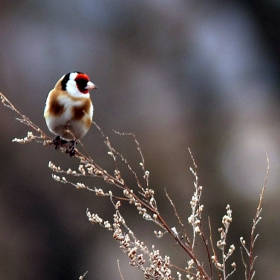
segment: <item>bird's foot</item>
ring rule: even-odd
[[[53,144],[55,147],[55,149],[57,149],[61,147],[63,145],[69,142],[72,143],[67,147],[66,152],[67,153],[72,157],[75,155],[76,151],[77,140],[73,140],[69,141],[65,140],[58,135],[58,136],[53,139]]]
[[[71,143],[67,149],[66,148],[66,153],[70,153],[68,154],[72,157],[75,155],[76,151],[77,140],[71,140],[70,143]]]
[[[69,141],[62,139],[59,135],[53,139],[53,144],[55,147],[55,149],[57,149],[64,144],[65,144]]]

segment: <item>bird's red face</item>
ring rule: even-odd
[[[90,88],[89,89],[88,84],[90,81],[89,76],[83,73],[78,73],[75,79],[77,87],[81,93],[86,93],[84,94],[88,93]]]

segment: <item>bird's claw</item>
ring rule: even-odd
[[[77,140],[73,140],[69,141],[62,139],[59,135],[53,139],[53,144],[55,147],[55,149],[57,149],[61,147],[63,145],[69,142],[72,143],[67,147],[66,152],[67,153],[72,157],[75,155],[76,151]]]
[[[66,150],[66,153],[70,153],[68,154],[72,157],[74,156],[76,152],[76,148],[77,142],[76,140],[69,141],[71,142],[71,146],[70,144],[69,146]]]
[[[69,141],[67,141],[63,139],[58,135],[58,136],[53,139],[53,144],[55,147],[55,149],[57,149],[64,144],[65,144]]]

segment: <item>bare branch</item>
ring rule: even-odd
[[[121,279],[124,280],[124,278],[121,271],[120,264],[119,260],[117,260],[118,269]]]

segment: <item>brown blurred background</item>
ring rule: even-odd
[[[280,1],[183,1],[177,0],[128,1],[100,0],[64,1],[31,1],[0,1],[0,89],[15,105],[19,110],[47,132],[43,114],[46,96],[63,74],[76,70],[87,73],[100,90],[91,93],[95,108],[94,119],[111,138],[114,146],[128,157],[135,169],[139,171],[139,160],[132,139],[115,135],[112,130],[135,133],[141,145],[151,177],[151,185],[156,191],[159,208],[171,225],[179,227],[163,191],[165,187],[176,204],[185,224],[190,213],[189,201],[193,191],[193,178],[188,169],[192,164],[188,151],[189,146],[199,167],[200,181],[204,188],[202,201],[205,206],[204,218],[211,217],[215,239],[228,202],[233,210],[233,223],[230,230],[229,243],[234,243],[237,249],[230,261],[236,261],[239,270],[229,279],[243,279],[244,274],[239,251],[239,237],[249,238],[252,223],[266,171],[266,151],[270,157],[271,168],[263,206],[262,220],[256,229],[260,234],[256,247],[256,279],[279,279],[279,214],[280,124],[279,108],[280,86],[279,82],[280,64]],[[120,259],[124,279],[143,279],[142,274],[128,265],[126,258],[111,237],[111,233],[89,223],[85,214],[87,208],[112,221],[113,208],[107,200],[53,181],[47,165],[50,160],[64,168],[77,167],[77,161],[56,151],[51,147],[43,147],[35,143],[22,146],[10,141],[16,137],[24,137],[29,129],[14,120],[15,114],[0,105],[1,122],[0,197],[0,279],[76,279],[88,270],[87,279],[119,279],[116,259]],[[188,258],[183,254],[179,254],[171,239],[165,236],[160,240],[154,240],[153,233],[157,226],[139,222],[139,215],[126,213],[127,221],[138,236],[149,245],[155,243],[162,253],[171,255],[173,263],[184,267]],[[104,169],[112,170],[113,166],[98,131],[93,127],[82,141],[89,153]],[[90,187],[105,186],[98,180],[89,180]]]

